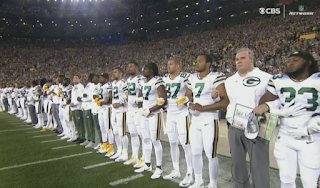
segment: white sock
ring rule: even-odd
[[[47,117],[48,115],[47,120],[47,125],[46,125],[48,129],[50,125],[51,125],[53,117],[52,115],[48,114]]]
[[[285,183],[281,182],[281,188],[296,188],[296,186],[295,182],[291,183]]]
[[[156,164],[157,166],[161,166],[162,164],[162,158],[163,150],[160,140],[155,140],[157,141],[153,141],[154,148],[155,148]]]
[[[144,151],[144,155],[145,163],[151,163],[151,159],[152,145],[151,139],[147,138],[145,139],[143,139],[144,145],[144,149],[143,147]]]
[[[115,141],[117,146],[117,152],[123,151],[122,150],[122,144],[119,134],[114,134]]]
[[[194,155],[192,156],[193,160],[193,165],[195,177],[195,182],[203,182],[202,173],[203,163],[202,156],[201,154],[199,155]]]
[[[193,174],[193,170],[192,159],[191,148],[190,144],[188,145],[182,144],[183,150],[184,150],[185,158],[187,166],[187,173]]]
[[[138,135],[132,135],[131,133],[131,140],[132,150],[132,154],[135,159],[138,159],[138,155],[140,143]]]
[[[42,127],[44,125],[43,118],[43,114],[37,114],[38,120],[38,124]]]
[[[124,137],[123,135],[121,139],[122,141],[123,149],[126,150],[128,149],[128,138],[126,134]]]
[[[178,143],[176,142],[170,142],[170,149],[171,157],[173,165],[174,170],[180,171],[179,170],[179,153],[180,155],[179,150]]]
[[[217,157],[213,158],[210,158],[208,159],[209,163],[209,169],[210,183],[212,186],[217,185],[218,174],[219,170],[219,162]]]
[[[114,142],[114,135],[112,129],[108,129],[108,133],[106,134],[108,134],[107,139],[108,137],[108,142],[109,144],[113,144]]]

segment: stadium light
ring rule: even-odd
[[[143,28],[140,29],[143,30]]]
[[[243,12],[246,14],[249,12],[247,11]]]
[[[199,5],[198,1],[197,3],[196,1],[196,5]]]
[[[54,25],[57,27],[57,24]]]
[[[188,18],[188,14],[187,13],[186,18]]]
[[[79,0],[76,1],[79,2]]]
[[[231,17],[234,17],[234,14],[232,14]]]
[[[208,12],[206,13],[210,12],[209,8],[206,12]]]
[[[207,2],[210,2],[210,0],[207,0]]]
[[[60,0],[63,2],[64,2],[64,0]]]
[[[157,21],[157,24],[159,24],[159,21]]]
[[[199,13],[196,13],[197,16]]]
[[[176,17],[176,21],[177,20],[180,18]]]
[[[111,25],[110,21],[109,23],[109,27]]]
[[[211,22],[209,21],[211,20],[207,20],[207,23]]]
[[[96,24],[93,25],[96,26]]]
[[[79,26],[81,27],[83,25],[80,24]]]
[[[174,9],[177,10],[179,10],[179,8]]]
[[[159,33],[159,30],[156,31]]]
[[[73,27],[73,24],[71,24],[71,27]]]
[[[54,21],[51,22],[54,23]]]
[[[190,6],[186,5],[186,9],[187,8]]]
[[[37,20],[37,23],[39,23],[39,20]]]
[[[3,22],[4,21],[7,19],[3,18]]]
[[[23,21],[21,18],[20,21]]]
[[[70,1],[73,2],[73,0]]]

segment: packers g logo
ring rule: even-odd
[[[243,85],[247,87],[253,87],[259,85],[261,81],[260,78],[256,77],[248,77],[243,80]]]

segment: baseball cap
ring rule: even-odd
[[[102,73],[100,76],[105,78],[108,79],[109,79],[109,75],[106,73]]]
[[[248,120],[248,124],[245,127],[244,133],[245,135],[248,139],[253,139],[251,140],[255,139],[258,135],[259,131],[259,125],[256,118],[254,113],[252,112],[249,116]]]
[[[153,64],[151,63],[147,63],[143,65],[143,68],[153,69]]]
[[[307,52],[300,51],[296,51],[289,55],[289,57],[299,57],[307,61],[311,61],[312,63],[316,63],[316,61],[312,54],[311,54]]]

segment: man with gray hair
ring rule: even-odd
[[[249,176],[246,164],[246,155],[248,151],[250,157],[253,188],[270,188],[269,173],[269,143],[258,137],[253,140],[246,138],[243,127],[239,126],[234,119],[234,115],[237,105],[242,105],[251,108],[258,106],[260,98],[266,91],[269,79],[271,78],[271,75],[262,71],[258,68],[254,67],[254,61],[253,52],[247,48],[242,48],[237,51],[235,62],[237,70],[237,72],[226,80],[225,85],[227,94],[230,102],[227,108],[227,112],[226,116],[227,122],[229,128],[228,135],[233,166],[231,171],[234,182],[234,188],[249,188],[250,186]]]

